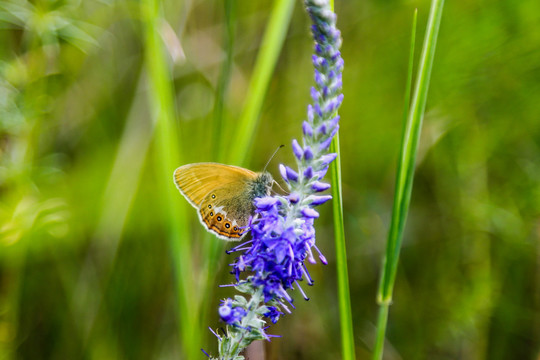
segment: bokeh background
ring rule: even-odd
[[[145,8],[140,2],[125,0],[1,0],[0,9],[0,359],[187,359],[189,346],[216,354],[216,340],[206,328],[218,328],[217,307],[220,299],[235,294],[230,288],[217,288],[233,280],[226,267],[234,258],[198,225],[196,214],[178,193],[171,197],[172,177],[163,180],[164,147],[156,131],[149,68],[148,44],[144,28]],[[458,0],[445,3],[430,87],[409,216],[387,331],[386,359],[539,359],[540,347],[540,3],[536,0]],[[400,136],[411,24],[414,8],[418,8],[418,44],[422,40],[429,7],[427,0],[337,0],[335,5],[343,40],[345,102],[341,109],[341,142],[345,223],[357,359],[369,359],[377,310],[375,298],[390,216]],[[165,0],[158,32],[166,45],[170,75],[166,84],[174,90],[174,127],[182,162],[224,161],[231,150],[261,41],[274,2],[268,0],[249,1]],[[276,147],[299,137],[312,81],[310,23],[298,0],[270,83],[250,149],[243,166],[260,171]],[[311,300],[306,303],[297,292],[294,312],[268,331],[283,336],[267,344],[267,359],[336,359],[340,357],[339,331],[331,206],[324,206],[317,226],[319,245],[330,264],[309,266],[316,285],[306,289]],[[180,234],[173,233],[175,219],[166,214],[171,202],[186,209],[179,222],[187,225]],[[277,177],[277,163],[293,160],[289,146],[280,152],[268,169]],[[221,104],[219,86],[224,80],[230,80]],[[193,316],[189,333],[183,315],[187,309]],[[216,118],[223,118],[222,128],[216,133]]]

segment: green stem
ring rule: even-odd
[[[334,227],[338,284],[338,295],[340,319],[342,359],[347,360],[355,359],[354,333],[353,328],[350,295],[347,259],[343,216],[342,193],[340,145],[338,131],[331,145],[330,152],[336,153],[337,156],[330,169],[331,173],[332,186]],[[334,12],[334,1],[330,0],[330,7]]]
[[[428,92],[429,82],[443,6],[445,0],[432,0],[427,29],[424,40],[419,69],[417,76],[413,98],[408,115],[402,140],[400,156],[396,177],[396,188],[392,215],[382,273],[377,299],[381,307],[377,327],[377,336],[372,359],[382,359],[385,333],[388,314],[388,308],[391,303],[403,234],[408,212],[412,189],[417,150]]]
[[[235,145],[230,158],[233,164],[242,165],[246,160],[249,150],[256,128],[263,103],[271,77],[275,67],[287,31],[295,1],[289,0],[276,0],[264,35],[248,89],[245,105],[236,129],[237,136],[233,140]]]
[[[331,145],[330,151],[339,154],[331,166],[331,170],[332,186],[334,227],[338,284],[338,295],[340,319],[342,354],[342,359],[347,360],[355,359],[355,353],[351,306],[349,284],[347,260],[345,236],[344,231],[341,178],[341,170],[339,140],[339,134],[336,134],[335,138]]]

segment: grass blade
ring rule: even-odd
[[[244,165],[251,144],[270,79],[276,64],[288,27],[294,6],[295,1],[287,0],[276,0],[264,35],[248,89],[246,101],[237,128],[237,134],[233,142],[235,145],[230,156],[231,163],[237,165]]]
[[[222,65],[215,98],[215,104],[213,116],[213,142],[214,146],[213,153],[215,161],[222,162],[225,153],[224,148],[223,136],[224,120],[223,110],[231,73],[233,61],[236,17],[236,0],[224,0],[225,18],[224,47],[226,57]]]
[[[338,295],[340,318],[341,339],[342,351],[342,359],[347,360],[355,359],[355,353],[350,294],[345,237],[344,232],[342,197],[341,174],[340,152],[339,145],[339,134],[337,134],[331,145],[330,151],[339,154],[330,167],[332,183],[333,211],[333,216],[336,252],[336,262],[338,281]]]
[[[341,340],[342,352],[342,359],[347,360],[355,359],[355,355],[354,336],[352,318],[349,283],[347,259],[343,216],[342,193],[341,170],[341,161],[339,141],[339,131],[331,145],[330,152],[338,155],[330,167],[332,186],[331,190],[333,199],[332,203],[336,254],[336,262],[338,281],[338,296],[340,319]],[[330,5],[333,12],[334,10],[334,1],[330,0]]]
[[[163,43],[158,32],[162,18],[162,9],[159,0],[144,0],[141,7],[142,15],[144,21],[145,51],[145,60],[149,78],[150,88],[150,104],[153,121],[155,121],[155,152],[159,183],[166,222],[175,274],[177,297],[178,322],[185,356],[190,359],[194,359],[200,356],[201,333],[202,327],[197,323],[198,311],[198,303],[193,294],[197,294],[191,276],[193,269],[191,258],[191,248],[189,240],[189,224],[185,212],[185,208],[180,201],[171,201],[178,196],[172,180],[172,175],[175,168],[181,163],[177,129],[175,125],[174,92],[171,82],[170,70]]]
[[[377,300],[380,306],[377,325],[376,341],[372,359],[382,359],[385,334],[389,308],[391,302],[404,228],[408,212],[412,188],[415,162],[423,117],[426,103],[431,71],[442,13],[444,0],[432,0],[427,29],[424,40],[419,69],[416,80],[413,98],[404,129],[396,178],[396,189],[394,197],[394,204],[391,223],[389,231],[387,246]],[[413,40],[415,32],[413,27]]]

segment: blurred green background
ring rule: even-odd
[[[216,287],[233,281],[226,265],[233,261],[198,224],[196,214],[178,193],[171,198],[172,172],[163,180],[160,144],[154,128],[147,62],[143,7],[138,1],[104,0],[0,0],[0,359],[188,359],[188,346],[216,354],[216,340],[207,329],[221,326],[217,318],[218,299],[233,295],[232,289]],[[387,332],[385,359],[540,359],[540,2],[533,0],[456,0],[445,4],[434,64],[410,210]],[[357,359],[368,359],[373,345],[377,307],[375,297],[390,216],[400,136],[411,21],[414,9],[419,8],[418,39],[422,39],[430,2],[424,0],[335,1],[343,41],[345,100],[340,112],[345,221]],[[174,89],[174,129],[178,131],[182,162],[225,161],[232,147],[252,71],[273,1],[236,1],[229,12],[222,1],[165,0],[158,31],[167,46],[171,85]],[[300,135],[313,77],[309,20],[298,0],[270,83],[247,162],[241,165],[260,171],[275,148]],[[325,206],[317,223],[318,245],[330,261],[328,266],[309,266],[316,285],[308,288],[309,303],[295,292],[297,309],[268,331],[282,336],[267,344],[267,359],[338,359],[340,350],[331,206]],[[186,209],[181,220],[191,226],[181,233],[189,253],[180,253],[169,239],[174,220],[166,212],[172,202]],[[232,62],[221,114],[218,88],[229,50]],[[269,167],[277,178],[277,163],[293,161],[288,146]],[[192,310],[195,327],[187,333],[181,308]],[[223,114],[223,125],[216,138],[216,118]],[[179,269],[190,279],[178,279]]]

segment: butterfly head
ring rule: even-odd
[[[270,195],[271,189],[274,181],[272,175],[265,171],[258,174],[256,178],[253,182],[251,192],[251,198],[254,199],[258,197],[262,197]]]

